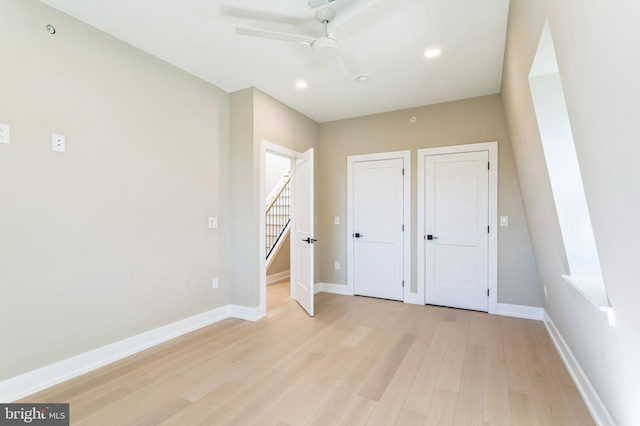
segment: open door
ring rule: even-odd
[[[293,187],[294,207],[295,213],[293,217],[292,250],[294,290],[293,297],[310,316],[314,316],[314,241],[314,225],[313,210],[314,206],[313,177],[314,173],[313,164],[313,149],[310,149],[296,159],[295,173]]]

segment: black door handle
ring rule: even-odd
[[[433,235],[429,234],[426,239],[429,240],[439,239],[437,238],[439,237],[434,237]]]
[[[353,237],[358,238],[364,237],[364,235],[359,233],[355,233],[354,232]]]
[[[301,240],[304,242],[307,242],[308,244],[312,244],[318,240],[310,238],[309,238]]]

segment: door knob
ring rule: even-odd
[[[437,237],[432,236],[434,235],[429,234],[426,239],[429,240],[434,240],[439,238]]]
[[[318,240],[310,238],[309,238],[301,240],[304,242],[307,242],[308,244],[312,244]]]
[[[354,232],[353,237],[358,238],[364,237],[364,235],[359,233],[355,233]]]

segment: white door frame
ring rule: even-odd
[[[404,288],[404,302],[412,303],[411,292],[411,185],[411,150],[388,152],[370,154],[347,156],[347,190],[348,204],[347,227],[347,265],[348,273],[347,294],[354,295],[353,239],[352,235],[354,231],[353,226],[353,167],[355,162],[395,159],[400,158],[404,160],[404,191],[403,195],[404,201],[404,215],[403,219],[404,223],[403,245],[404,257],[403,274],[405,283]]]
[[[418,292],[417,299],[421,305],[426,303],[425,250],[424,238],[426,234],[425,223],[425,204],[426,200],[425,187],[425,160],[427,156],[482,151],[489,151],[489,206],[488,217],[490,230],[488,244],[488,286],[489,290],[488,305],[488,313],[497,313],[497,305],[498,245],[498,206],[497,202],[498,196],[498,142],[489,142],[421,149],[418,150],[418,171],[417,182],[418,192],[417,196],[418,200],[417,235],[417,272]]]
[[[259,209],[260,213],[259,222],[259,253],[260,259],[259,276],[260,295],[259,314],[259,318],[266,316],[266,309],[267,303],[266,290],[267,286],[266,279],[266,239],[265,235],[266,227],[266,209],[265,200],[267,195],[265,186],[266,160],[266,152],[286,157],[293,161],[304,154],[270,142],[261,139],[260,164],[260,172]],[[293,297],[293,285],[295,278],[295,269],[292,264],[290,278],[290,297]],[[290,163],[292,168],[291,173],[292,179],[295,179],[295,160]],[[291,208],[291,214],[293,215],[295,209]],[[295,245],[291,245],[291,250],[294,250]]]

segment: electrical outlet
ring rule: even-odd
[[[66,151],[65,142],[65,136],[63,135],[56,134],[52,134],[52,150],[56,152],[60,152],[64,153]]]
[[[334,266],[335,270],[340,270],[340,263],[339,261],[335,261]]]
[[[218,277],[214,277],[212,280],[212,288],[213,290],[218,289]]]
[[[10,129],[9,125],[1,124],[0,125],[0,143],[5,144],[10,144]]]
[[[339,216],[335,216],[334,219],[334,223],[335,225],[339,225],[340,223],[340,218]]]

